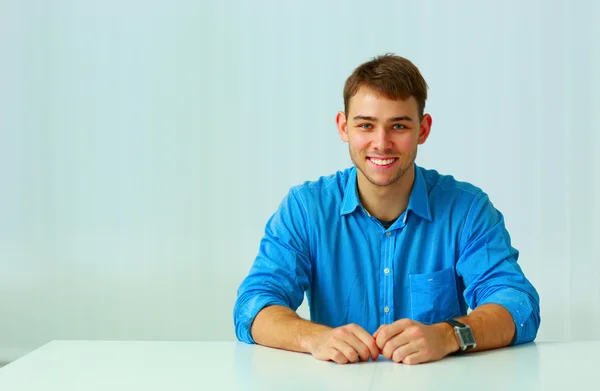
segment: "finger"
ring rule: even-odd
[[[411,342],[410,337],[405,333],[401,333],[389,339],[385,344],[382,349],[382,354],[387,358],[391,360],[393,354],[398,348]]]
[[[336,348],[333,347],[328,349],[328,356],[330,360],[335,362],[338,364],[344,364],[348,363],[348,359],[347,358],[343,353],[336,349]]]
[[[373,339],[374,338],[376,339],[378,334],[384,325],[380,325],[378,329],[377,329],[373,335]]]
[[[370,350],[357,336],[353,334],[349,334],[345,340],[346,343],[352,347],[359,357],[360,361],[368,361],[371,356]]]
[[[404,362],[404,360],[412,356],[415,356],[415,354],[419,353],[419,350],[415,343],[407,343],[397,348],[393,351],[391,356],[391,360],[397,363]]]
[[[369,354],[368,349],[354,334],[353,325],[346,325],[346,326],[335,329],[333,333],[333,340],[331,345],[345,354],[349,361],[354,362],[358,361],[361,355],[367,359]]]
[[[382,326],[380,329],[376,338],[376,345],[382,350],[385,345],[390,339],[399,334],[406,328],[413,324],[410,319],[401,319],[391,324]]]
[[[375,360],[379,357],[380,351],[377,345],[376,346],[375,338],[372,336],[365,330],[361,327],[357,325],[350,325],[349,329],[360,342],[360,346],[353,345],[360,354],[363,361],[368,361],[369,357]]]
[[[348,334],[344,336],[344,340],[348,345],[352,347],[359,357],[360,361],[368,361],[373,355],[370,348],[366,345],[369,343],[374,346],[374,340],[369,334],[365,332],[370,339],[371,337],[371,341],[367,341],[367,344],[360,339],[350,328]],[[377,356],[380,354],[377,348]]]
[[[359,355],[355,349],[349,344],[344,340],[337,340],[334,346],[333,347],[345,356],[348,362],[358,362],[359,359]]]
[[[423,363],[431,361],[432,360],[427,359],[424,353],[419,351],[417,351],[404,357],[402,360],[403,363],[409,365],[414,365]]]
[[[343,354],[333,347],[328,347],[320,350],[318,354],[312,355],[317,359],[323,361],[333,361],[340,364],[343,364],[347,362],[347,358]]]

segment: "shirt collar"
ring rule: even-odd
[[[432,221],[427,188],[425,180],[421,168],[415,165],[415,179],[409,200],[407,211],[410,210],[417,215],[427,220]],[[344,215],[352,213],[360,204],[360,201],[357,190],[357,176],[356,167],[352,167],[345,190],[344,197],[339,215]]]
[[[410,210],[422,218],[427,220],[432,221],[428,193],[427,185],[423,176],[422,169],[415,164],[415,179],[409,200],[407,210]]]
[[[340,215],[345,215],[353,212],[360,204],[360,202],[357,190],[357,176],[356,167],[352,167],[349,173],[349,175],[345,190],[344,198],[341,206]]]

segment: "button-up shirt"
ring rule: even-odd
[[[240,341],[253,343],[250,327],[257,313],[268,305],[280,305],[296,310],[307,295],[311,321],[333,327],[356,323],[372,334],[381,325],[406,317],[429,325],[467,314],[468,310],[489,303],[499,304],[509,311],[516,325],[516,344],[533,341],[540,325],[539,296],[517,263],[518,251],[513,247],[501,213],[493,206],[486,193],[471,184],[415,166],[415,178],[407,208],[391,226],[387,229],[361,205],[357,190],[357,175],[355,167],[292,188],[268,222],[253,266],[239,288],[234,310],[235,333]]]

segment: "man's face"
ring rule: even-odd
[[[393,100],[377,94],[376,92],[365,87],[361,87],[355,96],[350,99],[347,117],[343,112],[338,113],[337,122],[338,130],[343,141],[348,142],[351,159],[361,174],[372,184],[376,186],[389,186],[397,182],[404,174],[410,170],[415,160],[417,152],[417,145],[425,142],[429,134],[431,123],[431,117],[426,114],[420,122],[417,101],[412,97],[406,100]]]

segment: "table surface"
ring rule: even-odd
[[[397,364],[380,357],[378,361],[343,365],[320,361],[309,355],[231,342],[53,341],[0,369],[0,391],[25,390],[89,390],[195,390],[304,390],[409,390],[562,390],[574,388],[578,390],[600,390],[600,341],[557,343],[534,343],[490,351],[449,357],[437,362],[412,366]]]

